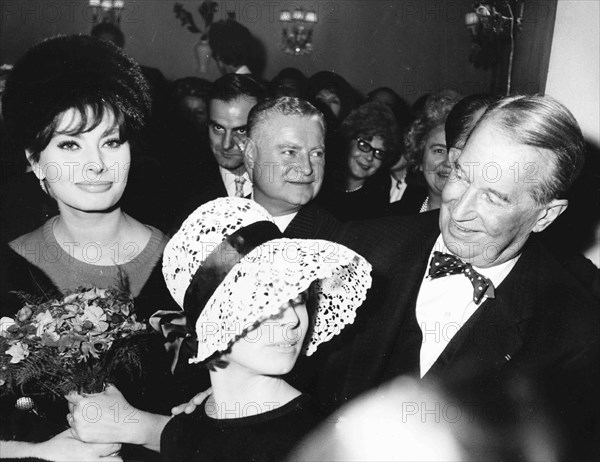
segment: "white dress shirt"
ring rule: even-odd
[[[423,335],[422,344],[420,352],[420,374],[422,378],[441,354],[457,332],[483,303],[487,299],[485,295],[479,304],[473,303],[473,286],[467,277],[462,273],[434,279],[428,278],[429,265],[428,263],[417,299],[416,308],[416,318]],[[516,256],[512,259],[493,267],[483,269],[474,267],[475,270],[490,279],[496,289],[512,269],[520,256]],[[430,261],[434,251],[452,254],[445,246],[441,234],[435,244],[428,261]]]
[[[226,189],[228,197],[235,197],[236,193],[236,178],[239,175],[236,175],[230,171],[219,166],[219,169],[223,183]],[[243,197],[247,197],[252,194],[253,188],[252,183],[247,172],[244,172],[241,177],[245,178],[245,182],[243,184]]]
[[[405,181],[406,177],[406,170],[404,170],[400,179],[398,180],[391,175],[390,201],[388,202],[393,203],[399,201],[402,197],[407,187],[407,185]]]
[[[247,75],[252,73],[250,69],[245,65],[243,65],[235,71],[235,74],[238,74]]]
[[[284,215],[276,217],[273,217],[275,223],[278,227],[282,233],[284,232],[291,222],[294,219],[298,212],[294,212],[294,213]]]

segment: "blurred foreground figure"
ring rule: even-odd
[[[450,395],[435,384],[403,376],[341,408],[300,444],[287,461],[405,461],[409,462],[512,460],[549,462],[558,460],[558,448],[551,427],[546,421],[542,406],[536,399],[526,380],[513,378],[505,381],[499,393],[484,397],[466,396],[462,393]]]

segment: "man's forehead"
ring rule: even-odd
[[[243,116],[247,118],[249,112],[257,103],[257,99],[250,97],[243,96],[237,98],[225,101],[226,100],[215,99],[211,100],[209,106],[209,111],[212,118],[213,115],[224,117],[236,117]]]
[[[545,177],[550,174],[553,167],[552,154],[546,151],[517,141],[494,124],[485,123],[475,129],[456,161],[459,167],[472,179],[493,185],[496,189],[501,190],[508,194],[513,193],[516,185],[524,185],[528,191],[538,187]]]
[[[319,116],[306,116],[278,114],[276,113],[265,118],[261,124],[261,129],[263,133],[267,135],[267,139],[271,136],[276,135],[281,138],[296,138],[311,135],[317,138],[317,142],[321,142],[324,138],[324,129],[320,122]]]

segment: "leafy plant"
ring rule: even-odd
[[[208,29],[213,22],[215,14],[218,10],[218,6],[217,2],[204,0],[198,9],[199,14],[203,19],[205,27],[204,32],[197,26],[192,13],[183,7],[183,5],[179,3],[175,3],[173,10],[177,19],[181,20],[181,25],[193,33],[202,33],[202,39],[206,39],[207,35]]]

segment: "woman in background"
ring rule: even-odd
[[[326,71],[319,71],[308,79],[308,94],[310,101],[320,105],[324,105],[329,109],[335,120],[341,121],[359,104],[359,98],[355,89],[342,77],[334,72]],[[316,106],[320,109],[322,107]]]
[[[307,88],[306,90],[308,79],[299,69],[291,67],[282,70],[273,78],[270,84],[271,89],[270,94],[274,97],[288,96],[307,99]]]
[[[441,192],[450,172],[448,160],[448,153],[445,135],[445,125],[446,119],[452,108],[462,97],[449,89],[430,96],[426,99],[423,109],[417,114],[416,118],[409,127],[404,139],[406,160],[413,174],[424,178],[427,189],[426,197],[417,207],[413,205],[414,209],[408,213],[415,213],[438,209],[441,204]],[[390,206],[390,214],[397,214],[399,208],[405,208],[401,200]]]
[[[340,131],[345,150],[340,162],[335,171],[329,171],[330,176],[326,179],[323,190],[319,197],[323,206],[341,221],[365,219],[384,215],[389,199],[389,190],[382,180],[388,166],[394,163],[398,157],[400,146],[400,132],[393,112],[384,103],[372,102],[363,105],[351,112],[341,125]]]

